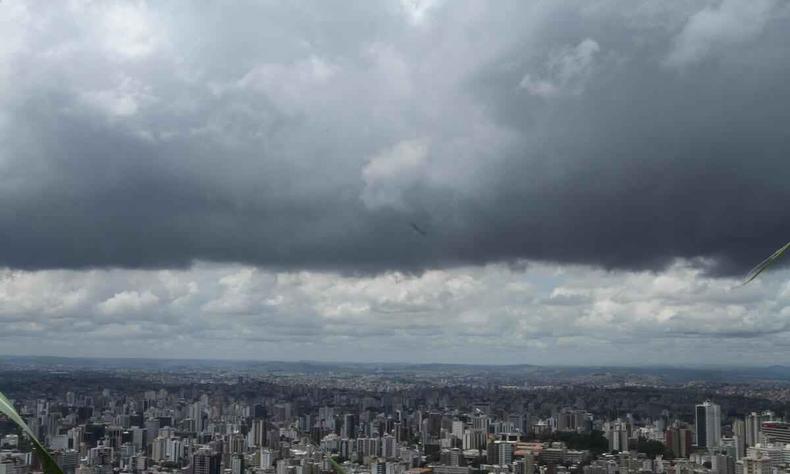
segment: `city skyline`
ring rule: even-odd
[[[37,368],[22,360],[0,364],[0,378],[15,406],[66,474],[127,472],[137,474],[179,473],[184,474],[469,474],[486,472],[498,474],[588,474],[629,473],[681,474],[688,471],[709,474],[769,474],[790,469],[789,378],[765,376],[744,385],[735,372],[714,382],[696,371],[689,380],[677,380],[668,370],[605,376],[595,371],[545,372],[541,374],[482,368],[451,372],[404,367],[387,372],[368,369],[334,367],[317,370],[294,364],[290,371],[261,366],[255,369],[238,365],[172,368],[164,371],[151,364],[113,370],[43,361]],[[5,473],[28,474],[40,468],[27,451],[23,438],[12,428],[0,423],[0,467]]]

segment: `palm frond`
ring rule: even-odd
[[[743,285],[747,284],[752,281],[767,268],[777,261],[790,247],[790,242],[789,242],[777,250],[767,258],[760,263],[752,269],[750,271],[746,276],[742,284]]]
[[[31,440],[34,446],[34,451],[42,464],[43,470],[45,474],[63,474],[63,472],[49,452],[40,442],[35,435],[14,408],[12,403],[0,391],[0,413],[5,415],[20,427],[23,431]]]
[[[337,473],[338,474],[346,474],[346,472],[344,468],[331,456],[328,457],[328,458],[333,467]]]

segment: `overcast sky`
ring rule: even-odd
[[[790,272],[779,268],[744,288],[735,288],[743,273],[790,238],[790,4],[780,0],[644,1],[447,1],[117,2],[4,0],[0,5],[0,234],[0,353],[18,354],[563,364],[738,363],[790,363]]]

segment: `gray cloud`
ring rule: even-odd
[[[147,267],[189,266],[194,260],[239,262],[285,268],[378,271],[397,268],[412,270],[526,258],[627,268],[658,268],[677,258],[709,257],[716,272],[740,272],[790,236],[787,125],[790,112],[788,13],[786,5],[766,0],[747,12],[754,21],[738,22],[744,2],[608,2],[430,2],[424,6],[388,2],[338,6],[328,2],[196,7],[193,3],[144,4],[4,4],[0,10],[0,143],[0,264],[18,268]],[[120,295],[105,308],[141,306],[152,298],[140,292]],[[427,238],[414,233],[411,221],[427,231]]]

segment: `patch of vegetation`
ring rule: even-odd
[[[597,455],[608,451],[608,441],[603,435],[603,431],[593,431],[589,433],[563,432],[554,432],[542,441],[563,441],[569,449],[580,450],[588,450]]]
[[[665,458],[669,458],[673,457],[670,450],[661,442],[640,437],[637,442],[636,448],[638,452],[645,453],[650,459],[654,459],[658,454]]]

